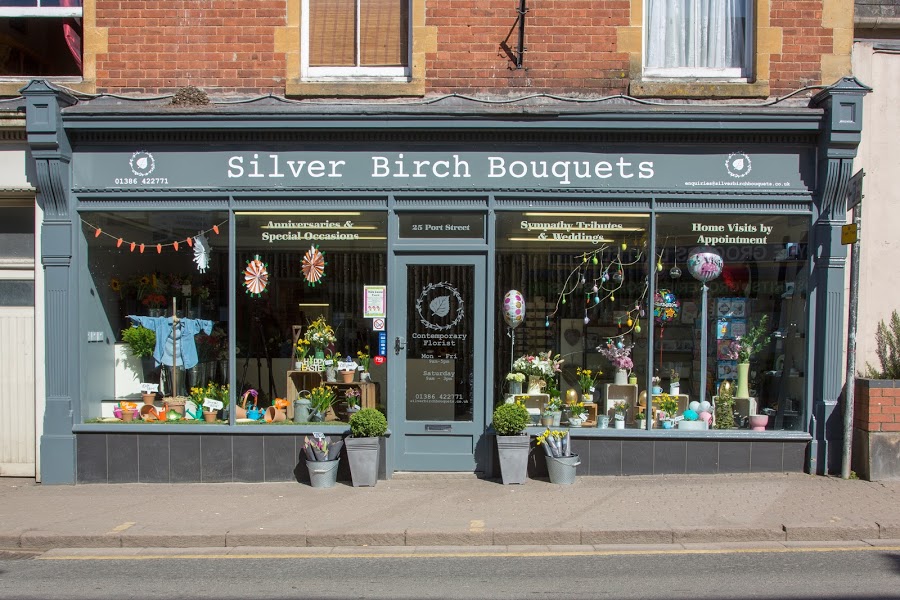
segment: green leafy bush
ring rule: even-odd
[[[730,429],[734,427],[734,399],[732,386],[730,385],[720,387],[715,406],[715,429]]]
[[[876,343],[876,354],[881,364],[881,372],[877,371],[867,363],[866,377],[873,379],[900,379],[900,317],[895,309],[891,314],[890,324],[886,325],[884,321],[880,321],[876,331],[875,339]]]
[[[352,437],[356,438],[371,437],[381,437],[387,432],[387,421],[384,415],[376,409],[372,408],[363,408],[351,416],[349,421]]]
[[[493,427],[498,435],[505,436],[521,435],[525,430],[531,419],[527,410],[523,404],[518,402],[507,404],[502,404],[495,409],[493,416]]]
[[[151,330],[143,327],[138,326],[125,329],[121,331],[123,341],[128,344],[133,355],[137,357],[143,358],[152,356],[156,342],[156,334]]]

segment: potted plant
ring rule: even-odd
[[[643,410],[639,410],[635,415],[635,420],[637,424],[639,429],[646,429],[646,414]]]
[[[618,400],[613,403],[615,429],[624,429],[627,412],[630,407],[629,403],[624,400]]]
[[[312,487],[323,488],[335,486],[340,456],[340,452],[344,443],[342,440],[332,441],[330,437],[314,434],[313,438],[304,437],[304,444],[303,448]]]
[[[299,370],[303,368],[303,364],[307,356],[310,349],[310,342],[304,337],[298,337],[294,350],[295,360],[295,369]]]
[[[326,323],[324,316],[320,316],[308,326],[304,337],[308,341],[314,352],[314,358],[325,359],[325,348],[335,343],[336,339],[333,328]]]
[[[608,339],[606,345],[598,346],[597,350],[605,357],[609,360],[615,370],[614,380],[614,384],[622,385],[627,384],[628,378],[628,373],[634,366],[630,354],[634,344],[625,344],[620,337],[615,343],[612,339]]]
[[[726,380],[719,387],[718,394],[715,398],[714,412],[715,416],[714,425],[715,429],[730,429],[734,427],[734,399],[733,384]]]
[[[582,392],[582,401],[586,403],[593,403],[593,398],[594,388],[596,377],[602,374],[600,371],[595,375],[592,370],[578,367],[576,370],[576,375],[578,379],[579,386]]]
[[[320,385],[310,390],[310,409],[312,413],[310,416],[310,421],[325,421],[328,410],[332,408],[336,398],[335,390],[334,386]]]
[[[552,421],[552,426],[559,426],[562,412],[562,406],[560,398],[551,396],[544,408],[544,414],[550,416]]]
[[[369,348],[367,345],[364,351],[357,351],[357,357],[359,361],[361,370],[360,375],[360,382],[368,382],[371,378],[369,370],[371,362],[371,358],[369,354]]]
[[[525,374],[528,378],[528,394],[541,394],[544,387],[549,387],[560,371],[563,361],[558,354],[553,356],[549,350],[535,355],[525,355],[515,360],[512,366],[512,371]]]
[[[361,394],[359,388],[355,387],[349,387],[345,393],[345,400],[347,404],[347,413],[351,415],[361,409],[359,405]]]
[[[659,407],[661,424],[664,429],[671,429],[674,425],[674,421],[678,408],[678,398],[666,393],[663,393],[659,395],[657,402]]]
[[[676,396],[680,394],[680,373],[675,369],[671,369],[670,374],[670,386],[669,394]]]
[[[324,356],[325,376],[326,382],[331,383],[336,382],[337,365],[341,358],[341,353],[331,350]]]
[[[506,375],[506,380],[508,383],[508,389],[510,394],[517,395],[522,393],[522,387],[525,380],[525,374],[516,372],[511,372]]]
[[[655,395],[660,394],[663,392],[661,385],[661,378],[658,376],[653,376],[651,379],[651,393]]]
[[[745,336],[735,338],[729,345],[724,355],[730,360],[737,360],[737,389],[734,397],[745,398],[750,396],[749,385],[749,373],[750,361],[755,354],[769,341],[770,337],[766,330],[768,315],[764,315],[754,326],[749,326]]]
[[[137,325],[121,330],[122,341],[127,344],[132,355],[140,359],[142,372],[142,381],[146,382],[156,367],[153,355],[156,344],[156,335],[153,330]],[[147,399],[143,400],[147,403]]]
[[[377,481],[380,442],[380,438],[387,432],[387,420],[381,412],[373,408],[365,408],[353,413],[350,417],[350,437],[344,439],[351,473],[353,487],[368,486],[375,486]]]
[[[574,483],[576,468],[580,464],[579,455],[571,453],[571,448],[568,431],[552,430],[548,429],[537,437],[536,444],[544,449],[549,476],[551,483],[567,485]]]
[[[523,403],[517,401],[512,403],[505,403],[498,406],[493,413],[493,427],[496,434],[499,459],[503,484],[524,484],[527,476],[527,463],[530,444],[530,436],[525,435],[525,430],[531,420],[530,416]]]
[[[584,402],[576,401],[569,404],[569,416],[568,421],[570,427],[581,427],[583,423],[587,418],[587,414]]]

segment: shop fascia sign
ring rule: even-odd
[[[704,153],[679,147],[607,147],[600,151],[527,151],[519,147],[489,151],[440,151],[425,145],[400,151],[347,151],[331,149],[292,151],[241,151],[215,150],[200,152],[137,149],[127,153],[111,153],[100,149],[77,153],[73,159],[73,179],[75,189],[117,188],[129,190],[177,188],[303,188],[324,189],[342,187],[385,189],[445,188],[460,189],[682,189],[698,191],[721,189],[742,193],[750,191],[808,191],[815,180],[814,149],[804,147],[766,146]]]

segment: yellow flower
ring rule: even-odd
[[[119,280],[115,278],[113,278],[110,282],[110,286],[113,291],[117,292],[121,291],[121,284]]]

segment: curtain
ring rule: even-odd
[[[647,0],[647,27],[646,66],[653,68],[743,68],[745,60],[745,33],[749,0]]]

